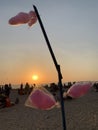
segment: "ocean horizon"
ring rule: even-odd
[[[18,84],[11,84],[12,89],[16,89],[20,88],[21,84],[22,83]],[[49,87],[51,83],[59,84],[58,83],[52,82],[50,83],[46,83],[36,84],[36,86],[43,86],[48,85]],[[80,82],[84,83],[82,82],[89,82],[93,83],[98,82],[98,81],[76,81],[76,83]],[[67,83],[71,82],[73,85],[74,81],[67,81],[69,82],[64,82],[61,84],[65,85],[63,84],[67,85],[69,84]],[[34,86],[34,82],[33,84],[27,83],[31,86],[30,87]],[[7,83],[3,84],[0,84],[0,86],[3,86]],[[23,83],[23,87],[25,87],[26,83]]]

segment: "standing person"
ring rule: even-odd
[[[19,94],[22,95],[24,94],[23,84],[21,82],[20,89],[18,91]]]
[[[30,88],[30,84],[29,86],[28,82],[26,82],[25,87],[25,94],[29,94]]]
[[[5,94],[8,98],[9,97],[11,88],[10,88],[8,84],[5,84],[4,89]]]

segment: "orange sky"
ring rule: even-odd
[[[90,0],[82,1],[62,1],[55,0],[51,1],[33,1],[37,7],[40,13],[41,18],[44,24],[49,39],[54,52],[57,59],[58,64],[60,64],[63,77],[63,82],[74,81],[88,81],[86,80],[97,81],[98,79],[98,35],[97,37],[98,31],[97,27],[98,15],[98,1],[88,1]],[[17,84],[29,82],[31,84],[35,82],[37,83],[45,83],[58,82],[58,76],[54,65],[50,55],[44,38],[42,33],[38,22],[29,29],[27,25],[15,26],[14,27],[8,24],[9,18],[13,17],[18,13],[22,11],[24,12],[28,12],[33,9],[32,5],[32,1],[21,0],[14,1],[10,0],[8,1],[2,1],[0,4],[0,17],[1,15],[0,22],[0,84],[8,83]],[[36,81],[32,81],[32,75],[37,74],[40,78]]]

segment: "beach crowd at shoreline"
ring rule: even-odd
[[[26,89],[31,91],[29,91],[26,92],[25,87],[24,87],[20,85],[20,88],[18,89],[13,89],[13,88],[10,83],[9,91],[10,89],[8,96],[12,104],[12,106],[4,107],[1,109],[0,110],[0,120],[1,124],[0,125],[0,129],[5,130],[48,130],[62,130],[62,124],[61,113],[61,109],[59,108],[55,108],[51,110],[47,111],[44,111],[30,108],[25,106],[25,102],[29,95],[32,90],[30,89]],[[67,129],[70,130],[97,130],[98,128],[98,93],[96,85],[98,83],[95,83],[90,91],[84,96],[78,99],[72,100],[65,100],[64,102],[65,106],[66,118]],[[52,83],[49,88],[46,84],[45,88],[49,90],[55,97],[58,92],[59,88],[58,87],[55,83]],[[21,88],[23,89],[25,93],[19,93],[19,91]],[[68,85],[65,90],[65,87],[64,89],[65,92],[68,88]],[[30,88],[34,89],[30,86],[26,88]],[[17,103],[15,103],[16,101],[17,98]],[[65,86],[65,85],[63,86],[64,88]]]

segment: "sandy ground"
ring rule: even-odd
[[[11,91],[10,99],[13,101],[15,101],[16,97],[19,97],[20,103],[14,106],[13,107],[0,109],[0,130],[63,130],[62,125],[62,121],[61,110],[60,108],[56,108],[46,111],[34,109],[27,107],[24,104],[28,96],[26,95],[20,96],[18,95],[16,90],[12,90],[14,91]],[[68,100],[64,101],[65,103],[66,122],[67,130],[98,130],[98,92],[96,92],[93,90],[92,90],[86,95],[78,99],[72,100]]]

